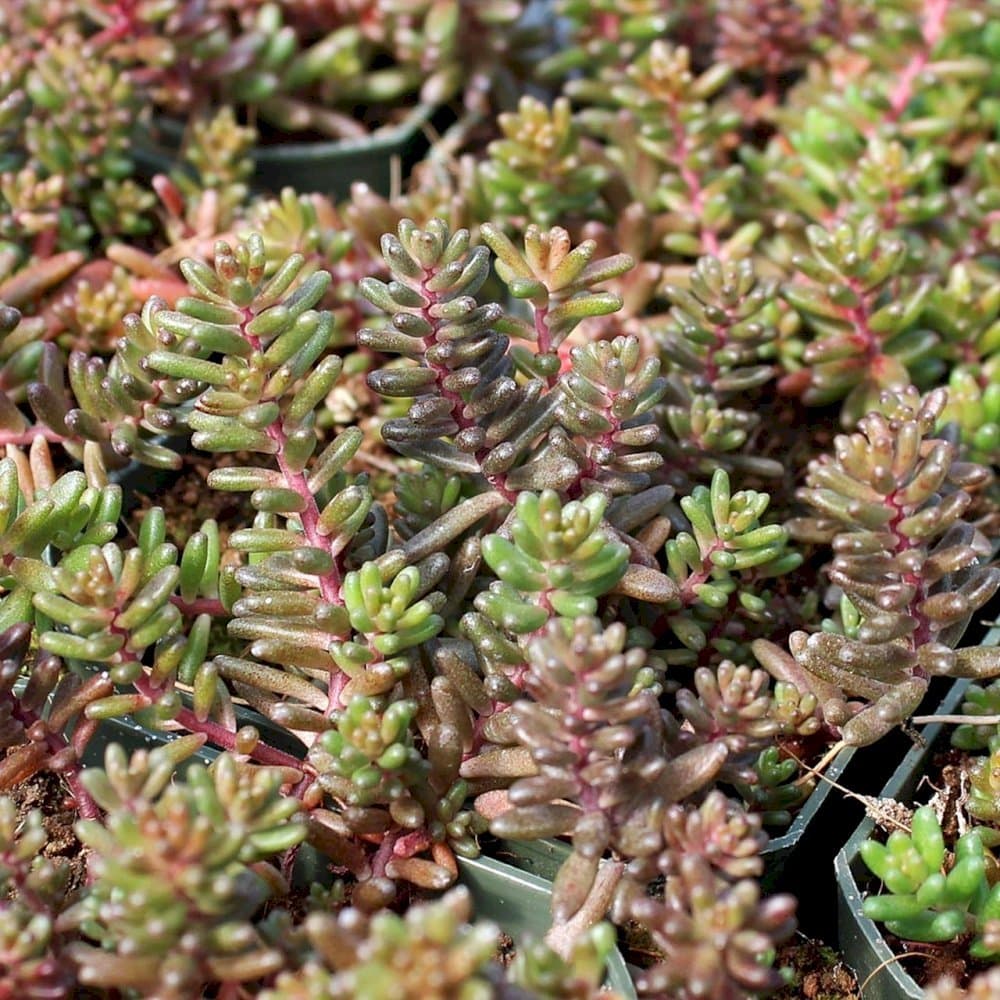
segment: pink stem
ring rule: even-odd
[[[70,441],[69,437],[60,434],[48,427],[41,425],[28,428],[22,431],[0,430],[0,445],[28,446],[32,444],[36,438],[41,437],[48,441],[60,443]]]
[[[230,751],[236,751],[236,734],[227,728],[210,720],[199,720],[193,711],[183,707],[174,718],[177,723],[190,732],[203,734],[213,743]],[[304,762],[293,756],[270,746],[260,740],[248,756],[265,765],[285,767],[300,771],[304,769]],[[140,677],[132,682],[135,689],[152,703],[157,702],[163,693],[162,689],[156,687],[144,672]]]
[[[341,578],[335,554],[332,550],[330,536],[323,535],[319,529],[320,512],[304,472],[295,470],[288,465],[285,453],[287,445],[287,437],[280,420],[269,425],[266,431],[267,435],[277,445],[276,458],[280,470],[286,482],[287,487],[300,495],[305,505],[298,517],[309,545],[330,554],[333,562],[333,568],[329,573],[318,576],[320,592],[325,601],[339,606],[343,603],[340,592]],[[247,332],[245,327],[253,318],[253,313],[247,308],[244,313],[242,334],[255,351],[263,350],[260,338]]]
[[[916,80],[927,65],[934,48],[942,37],[950,0],[926,0],[924,7],[925,16],[922,26],[922,38],[923,44],[920,50],[914,53],[900,74],[889,96],[890,107],[885,119],[889,122],[896,122],[902,116],[914,94]],[[874,121],[866,131],[870,135],[880,123]]]
[[[80,780],[80,765],[77,763],[61,772],[74,797],[79,815],[84,819],[94,819],[100,816],[100,809]],[[18,720],[26,731],[41,720],[35,712],[25,710],[16,697],[10,697],[9,702],[12,716]],[[45,727],[45,742],[52,757],[64,750],[70,745],[64,736]]]
[[[704,254],[719,255],[719,243],[717,234],[712,230],[703,226],[701,217],[705,209],[705,198],[700,176],[687,164],[687,159],[693,150],[690,137],[680,115],[676,101],[669,105],[668,113],[675,138],[674,159],[680,176],[688,191],[691,210],[698,219],[702,246]]]
[[[208,614],[212,617],[220,617],[226,614],[225,607],[218,598],[197,598],[192,601],[186,601],[178,595],[171,596],[171,602],[186,615]]]

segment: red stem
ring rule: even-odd
[[[59,733],[52,732],[35,712],[26,710],[15,697],[10,697],[9,702],[12,716],[19,721],[26,731],[39,721],[45,729],[45,742],[52,756],[66,749],[70,743]],[[74,797],[80,817],[84,819],[96,819],[100,814],[99,808],[80,780],[80,765],[78,763],[61,772]]]
[[[236,733],[215,722],[208,720],[200,721],[193,711],[183,707],[174,718],[175,722],[191,733],[200,733],[206,736],[209,741],[229,751],[236,751]],[[259,741],[249,756],[263,765],[286,767],[302,772],[307,767],[303,761],[263,742]],[[158,701],[164,690],[156,687],[145,672],[140,677],[132,682],[135,689],[152,703]]]
[[[173,595],[170,600],[183,614],[190,616],[202,614],[207,614],[213,617],[220,617],[226,614],[226,609],[220,600],[216,598],[197,598],[192,601],[187,601],[178,595]]]
[[[934,48],[944,34],[944,24],[948,11],[950,0],[926,0],[924,7],[924,18],[921,31],[923,46],[913,54],[907,64],[902,70],[889,96],[890,107],[882,121],[893,123],[899,120],[913,97],[917,78],[926,67]],[[864,132],[869,135],[883,122],[872,122]]]
[[[697,216],[700,240],[704,254],[719,255],[719,241],[715,232],[704,226],[701,218],[705,208],[705,198],[700,176],[687,164],[687,159],[693,150],[690,137],[681,117],[677,102],[672,100],[668,107],[668,112],[675,139],[674,158],[679,175],[687,188],[692,212]]]

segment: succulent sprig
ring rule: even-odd
[[[817,226],[806,229],[811,254],[795,257],[795,266],[804,278],[787,284],[782,293],[816,335],[802,350],[803,369],[785,378],[784,387],[801,392],[806,404],[817,405],[843,398],[842,425],[849,429],[878,402],[880,391],[904,389],[912,381],[925,384],[938,337],[921,323],[924,305],[933,287],[931,280],[906,277],[907,248],[903,241],[883,234],[876,218],[869,217],[855,224],[844,222],[829,230]]]
[[[252,982],[281,968],[283,959],[254,926],[253,917],[275,890],[276,879],[268,876],[266,861],[301,842],[306,833],[296,798],[280,795],[280,772],[240,767],[233,758],[223,754],[210,771],[197,762],[186,771],[183,782],[170,782],[180,745],[126,757],[120,746],[110,746],[103,769],[88,769],[83,780],[108,817],[106,821],[81,821],[76,829],[81,840],[93,853],[94,884],[65,920],[95,942],[78,941],[69,949],[83,985],[137,989],[151,995],[160,993],[168,983],[177,995],[199,991],[212,982]]]
[[[949,941],[971,930],[978,935],[970,946],[970,954],[982,958],[994,958],[999,950],[989,926],[1000,915],[1000,890],[990,887],[987,877],[985,849],[976,828],[964,834],[955,843],[953,862],[945,875],[946,848],[939,820],[932,807],[924,806],[915,811],[908,831],[894,830],[885,843],[870,838],[861,845],[861,856],[870,869],[882,880],[889,892],[867,897],[863,904],[864,914],[871,919],[884,922],[891,931],[907,941]]]
[[[1000,571],[989,563],[989,546],[963,518],[975,490],[990,478],[985,468],[960,461],[955,444],[932,436],[947,396],[941,389],[923,398],[910,386],[905,392],[883,394],[881,408],[861,420],[857,433],[837,437],[833,454],[812,462],[801,499],[816,511],[816,517],[796,520],[790,526],[794,536],[832,542],[834,557],[828,573],[859,617],[859,624],[847,634],[830,631],[792,633],[789,643],[791,658],[765,639],[754,643],[755,654],[776,677],[818,695],[827,721],[839,727],[845,743],[869,744],[916,709],[932,675],[991,677],[1000,669],[997,653],[987,647],[955,649],[974,611],[984,605],[1000,586]]]
[[[535,773],[517,780],[506,795],[510,806],[491,822],[491,831],[517,840],[565,834],[572,837],[574,850],[557,875],[552,908],[558,924],[583,910],[608,906],[608,882],[614,885],[623,870],[611,864],[602,874],[602,856],[610,846],[627,858],[644,852],[647,825],[657,822],[666,807],[686,797],[712,780],[728,755],[722,743],[698,747],[671,760],[665,751],[664,735],[643,650],[625,648],[626,630],[619,624],[599,632],[593,619],[579,618],[573,623],[555,621],[529,644],[525,689],[535,700],[517,701],[510,710],[514,732],[531,754]]]
[[[669,663],[695,663],[701,654],[737,655],[757,627],[773,620],[765,588],[769,580],[790,572],[800,565],[803,556],[789,545],[789,533],[783,525],[762,523],[771,500],[767,494],[752,490],[732,492],[728,473],[717,468],[710,486],[696,486],[689,496],[682,498],[679,504],[691,530],[680,531],[665,544],[667,574],[677,587],[677,595],[665,603],[663,623],[681,643],[681,648],[665,653]]]

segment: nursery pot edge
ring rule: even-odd
[[[835,858],[839,944],[845,960],[854,971],[863,987],[863,1000],[920,1000],[925,992],[907,972],[895,952],[890,948],[877,924],[863,915],[861,908],[864,897],[863,885],[871,876],[860,855],[860,847],[875,830],[875,821],[867,815]],[[878,797],[910,802],[936,743],[946,729],[941,723],[925,726],[921,734],[925,742],[923,746],[915,746],[906,754]],[[951,714],[960,708],[969,680],[956,681],[934,714]],[[997,633],[995,629],[990,635],[991,642],[996,643]]]

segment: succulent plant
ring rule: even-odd
[[[912,387],[907,392],[884,394],[882,408],[862,420],[857,433],[837,437],[834,455],[812,463],[802,497],[818,514],[790,526],[799,538],[830,539],[835,555],[829,576],[861,618],[854,636],[827,631],[790,635],[791,657],[764,639],[755,642],[754,651],[774,676],[817,694],[826,722],[838,727],[846,744],[866,745],[914,711],[932,675],[990,677],[998,670],[997,656],[988,646],[954,650],[974,610],[983,606],[1000,586],[996,568],[989,564],[989,548],[961,518],[971,502],[971,492],[990,477],[986,468],[959,461],[956,446],[931,436],[947,396],[938,390],[922,400]]]
[[[789,822],[841,746],[870,744],[910,717],[934,676],[973,678],[957,743],[984,752],[969,765],[969,815],[984,822],[948,855],[921,812],[912,833],[866,849],[890,893],[867,901],[902,933],[971,936],[977,956],[994,957],[993,894],[982,876],[997,814],[994,709],[997,650],[959,645],[1000,585],[989,539],[1000,531],[995,386],[1000,193],[995,29],[981,0],[802,3],[559,0],[558,36],[542,62],[523,4],[418,0],[89,2],[14,0],[0,15],[0,790],[50,778],[63,789],[92,869],[72,890],[45,857],[37,817],[19,826],[0,800],[1,994],[192,996],[598,997],[617,924],[646,953],[637,985],[646,996],[741,998],[765,994],[785,981],[774,953],[794,927],[794,899],[761,896],[765,827]],[[459,121],[386,197],[357,182],[344,203],[304,191],[253,192],[253,144],[325,136],[359,141],[406,116],[416,100],[450,104]],[[508,969],[496,963],[498,928],[473,921],[461,861],[509,840],[562,839],[546,940],[518,942]],[[162,113],[191,115],[176,168],[145,183],[136,170],[135,130]],[[84,764],[120,721],[151,730],[163,749]],[[305,893],[289,896],[306,860],[323,871]]]
[[[1000,892],[992,890],[987,879],[985,850],[978,831],[974,829],[962,835],[955,843],[954,860],[946,874],[942,872],[945,860],[945,845],[938,817],[930,806],[923,806],[914,812],[909,832],[894,830],[884,844],[874,839],[866,840],[861,847],[861,855],[868,867],[882,880],[890,892],[866,897],[862,909],[869,919],[883,921],[892,932],[907,940],[920,941],[947,941],[971,931],[978,935],[970,946],[970,954],[983,958],[997,957],[996,931],[992,929],[1000,906]]]

